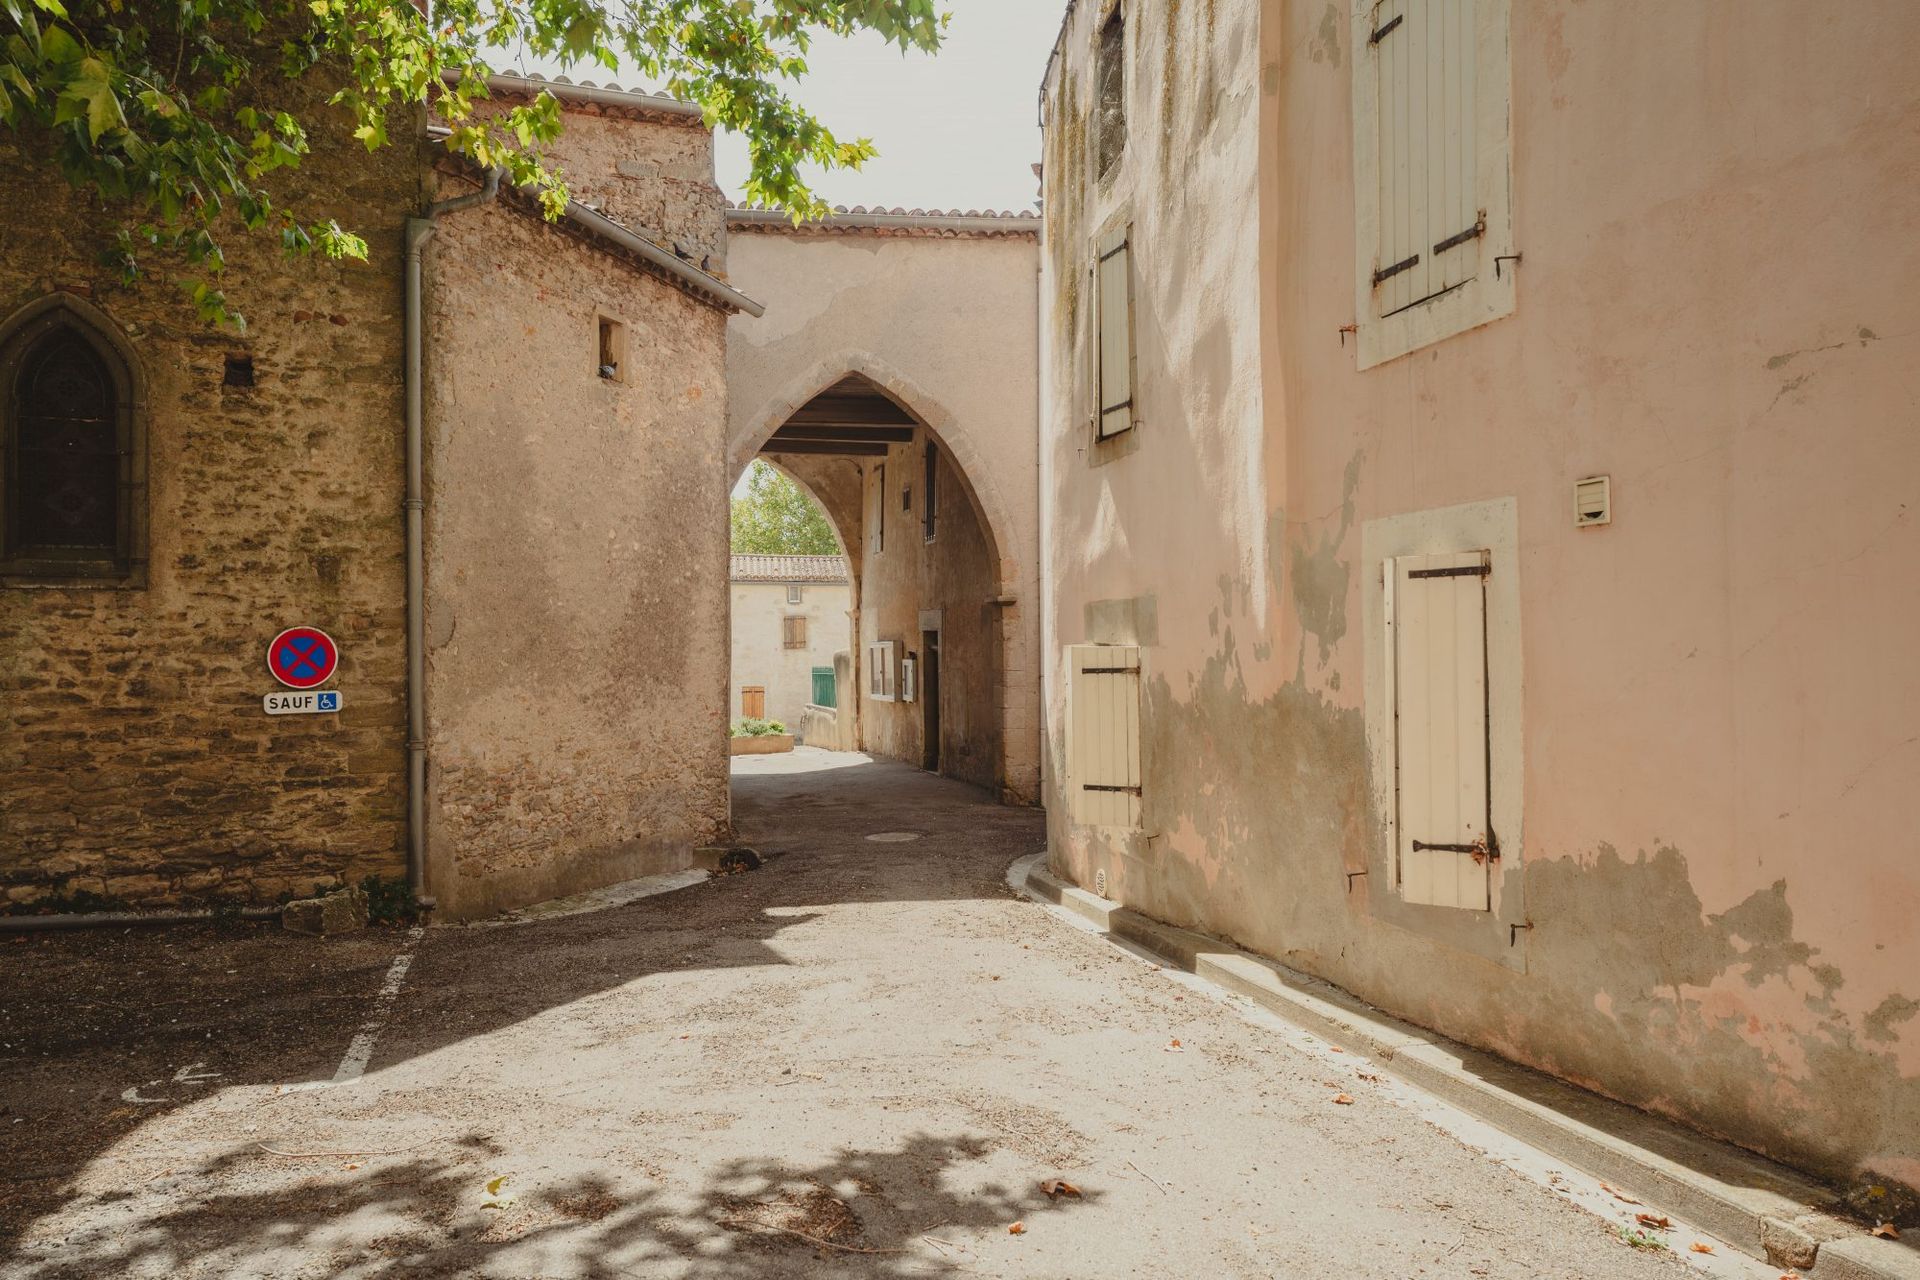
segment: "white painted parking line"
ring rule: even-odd
[[[367,1018],[351,1042],[331,1082],[336,1085],[353,1082],[362,1076],[371,1057],[379,1034],[384,1029],[411,965],[414,953],[424,933],[424,926],[416,926],[408,932],[405,945],[392,963]]]

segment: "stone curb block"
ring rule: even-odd
[[[1026,873],[1025,888],[1035,898],[1061,906],[1106,932],[1259,1005],[1349,1052],[1360,1054],[1457,1107],[1636,1196],[1660,1204],[1758,1259],[1799,1270],[1813,1280],[1920,1280],[1920,1250],[1865,1235],[1859,1227],[1817,1209],[1833,1197],[1827,1189],[1775,1163],[1398,1020],[1332,985],[1198,933],[1169,926],[1055,878],[1037,857]]]

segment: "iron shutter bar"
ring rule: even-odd
[[[1490,565],[1477,565],[1446,568],[1418,569],[1408,571],[1408,578],[1440,578],[1474,576],[1483,577],[1490,575]]]
[[[1376,287],[1387,279],[1412,268],[1420,262],[1420,254],[1415,254],[1407,258],[1384,268],[1376,270],[1373,276],[1373,283]]]
[[[1485,219],[1483,214],[1472,226],[1433,245],[1432,250],[1436,255],[1480,237],[1485,233]]]
[[[1397,15],[1372,33],[1369,40],[1370,45],[1376,45],[1387,35],[1401,25],[1404,15]]]

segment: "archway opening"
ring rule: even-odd
[[[846,558],[850,605],[848,649],[836,657],[835,706],[808,708],[806,741],[904,762],[1002,793],[1005,777],[1005,633],[999,551],[963,467],[929,425],[875,381],[857,372],[836,378],[772,428],[756,454],[813,495],[837,532]]]

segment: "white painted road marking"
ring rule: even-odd
[[[379,1034],[384,1028],[411,964],[414,952],[424,933],[424,926],[416,926],[408,932],[405,946],[393,961],[367,1018],[351,1042],[332,1080],[332,1084],[343,1084],[357,1080],[362,1076],[371,1057]]]

